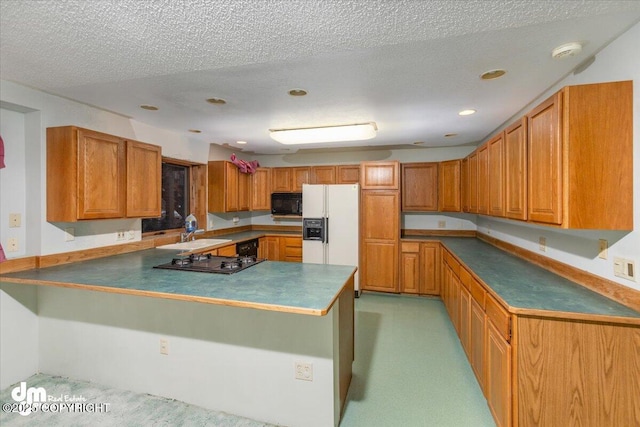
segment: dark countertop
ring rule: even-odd
[[[265,261],[242,271],[230,275],[153,269],[153,266],[168,262],[179,252],[165,249],[150,249],[140,251],[50,267],[0,275],[1,282],[47,285],[184,300],[314,315],[323,315],[328,312],[350,278],[357,271],[355,266],[326,265]],[[250,238],[256,233],[260,235],[280,233],[248,232],[235,235],[219,236],[237,241]]]
[[[520,313],[543,311],[584,314],[588,315],[631,318],[640,320],[640,313],[571,281],[527,261],[497,248],[477,238],[459,237],[443,237],[407,236],[402,238],[403,241],[440,241],[502,300],[508,307],[511,312]]]

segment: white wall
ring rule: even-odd
[[[49,287],[38,287],[39,333],[39,364],[41,372],[95,382],[108,386],[173,398],[210,409],[236,414],[280,425],[319,426],[333,426],[337,408],[334,404],[334,335],[337,331],[338,304],[325,316],[311,316],[99,292]],[[296,380],[294,366],[296,361],[313,364],[313,382]],[[160,338],[168,341],[168,355],[160,355]]]
[[[209,144],[197,142],[186,135],[152,127],[131,119],[6,81],[0,81],[0,98],[2,109],[2,134],[7,144],[8,168],[0,171],[2,193],[0,193],[1,215],[8,211],[22,212],[27,217],[21,230],[8,230],[8,219],[1,218],[0,229],[3,245],[9,233],[21,233],[22,252],[6,254],[10,258],[27,255],[43,255],[124,243],[117,240],[117,230],[133,230],[137,241],[141,238],[141,219],[131,219],[86,221],[71,223],[50,223],[46,221],[46,127],[73,125],[154,144],[162,146],[164,156],[204,163],[208,161],[210,148]],[[65,230],[68,226],[74,228],[76,237],[74,241],[65,242]],[[4,136],[5,129],[11,138]]]
[[[637,45],[640,38],[640,23],[636,25],[597,54],[594,62],[583,71],[577,74],[571,74],[528,105],[509,122],[513,122],[539,103],[564,86],[612,81],[634,80],[634,111],[633,115],[634,133],[633,141],[634,175],[634,230],[630,232],[574,230],[559,230],[549,227],[525,225],[516,221],[501,220],[489,217],[477,217],[478,230],[500,239],[571,265],[634,289],[640,290],[640,284],[637,278],[635,282],[613,276],[613,257],[617,256],[634,260],[637,271],[640,266],[640,50]],[[598,259],[599,239],[609,240],[608,260]],[[541,252],[539,248],[539,240],[541,236],[546,238],[547,252]]]
[[[24,285],[1,283],[0,288],[0,390],[3,390],[10,385],[23,380],[37,373],[39,349],[38,342],[39,330],[37,310],[37,287]]]

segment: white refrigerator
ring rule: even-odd
[[[302,188],[303,240],[302,257],[304,263],[310,263],[359,266],[359,201],[360,189],[359,184],[317,185],[303,184]],[[359,271],[355,273],[355,296],[359,295]]]

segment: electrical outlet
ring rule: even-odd
[[[233,224],[238,224],[239,222],[239,217],[233,217],[232,222],[233,220]]]
[[[117,233],[117,240],[120,241],[125,239],[125,230],[118,230]]]
[[[607,260],[608,256],[608,241],[604,239],[599,239],[599,258]]]
[[[438,228],[446,228],[446,222],[447,221],[442,220],[438,221]]]
[[[614,276],[624,278],[635,282],[635,262],[632,260],[614,257]]]
[[[70,228],[65,228],[65,241],[74,241],[75,239],[75,228],[69,227]]]
[[[547,249],[546,242],[546,238],[541,236],[540,238],[539,236],[539,250],[543,252],[546,252],[546,247]]]
[[[309,381],[313,381],[313,364],[300,362],[295,362],[295,378],[301,380]]]
[[[10,213],[9,216],[9,227],[12,228],[16,228],[21,226],[21,214],[19,213]]]
[[[160,354],[164,355],[168,355],[169,354],[168,345],[168,340],[164,339],[160,339]]]
[[[17,252],[19,248],[18,247],[18,239],[16,238],[9,238],[7,244],[8,242],[7,252]]]

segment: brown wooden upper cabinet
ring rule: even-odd
[[[352,184],[359,183],[360,179],[360,165],[357,164],[353,165],[337,165],[337,184]]]
[[[273,168],[271,173],[272,177],[271,192],[302,192],[302,184],[306,184],[310,183],[310,176],[311,168],[307,166],[305,167],[279,167]]]
[[[528,148],[528,217],[530,221],[560,226],[564,228],[633,230],[633,90],[631,81],[618,82],[582,85],[565,87],[527,114]]]
[[[208,212],[225,212],[248,211],[250,207],[250,191],[251,175],[240,172],[237,166],[230,162],[226,161],[210,161],[208,164],[208,181],[209,185],[208,200]]]
[[[47,220],[53,222],[73,222],[79,220],[101,219],[131,217],[157,217],[161,215],[161,147],[134,141],[130,141],[119,137],[72,126],[47,128]]]
[[[402,211],[438,211],[438,163],[404,163],[401,165],[402,179]]]
[[[488,158],[488,144],[485,143],[477,149],[477,213],[486,215],[489,211],[489,189]]]
[[[383,162],[376,161],[372,162],[365,162],[361,163],[361,170],[360,183],[363,190],[371,189],[374,190],[391,190],[400,188],[400,163],[397,161],[389,161]]]
[[[469,159],[470,158],[466,157],[461,160],[460,183],[461,209],[464,213],[469,211]]]
[[[468,156],[468,184],[467,188],[468,196],[468,213],[478,213],[478,170],[477,151],[475,151]]]
[[[452,160],[450,161],[444,161],[439,163],[439,190],[438,195],[439,207],[439,211],[456,212],[461,212],[461,160]]]
[[[336,174],[337,170],[336,166],[328,165],[330,166],[312,166],[310,169],[310,184],[336,184],[337,180]]]
[[[488,157],[488,211],[489,215],[501,217],[505,217],[504,176],[504,134],[500,133],[493,138],[487,143]]]
[[[272,209],[270,205],[271,201],[270,195],[271,193],[271,168],[258,168],[252,176],[251,191],[251,211],[268,210]]]
[[[527,220],[527,123],[526,118],[523,118],[507,128],[504,133],[505,178],[504,180],[505,196],[505,213],[508,218],[523,220]]]

